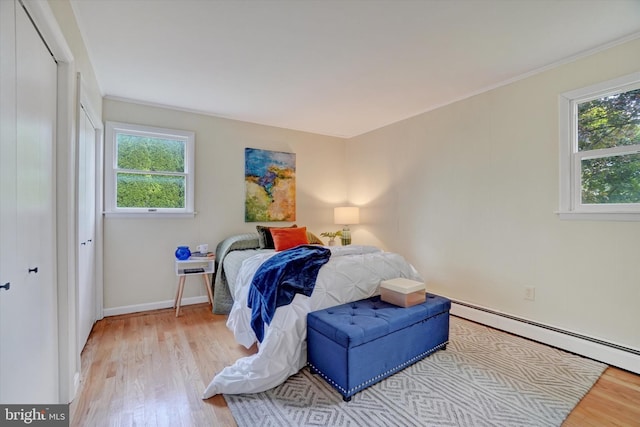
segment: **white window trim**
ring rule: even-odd
[[[577,152],[577,105],[582,102],[588,101],[608,95],[640,88],[640,71],[632,74],[583,88],[563,93],[559,97],[560,184],[560,196],[558,216],[562,219],[597,220],[620,221],[640,221],[640,204],[605,204],[597,205],[581,203],[580,163],[583,159],[594,158],[604,156],[639,153],[637,146],[615,147],[617,148]]]
[[[113,216],[122,217],[156,217],[160,218],[179,217],[193,217],[196,213],[194,209],[194,187],[195,175],[194,171],[195,159],[195,133],[190,131],[168,129],[148,126],[108,121],[105,125],[105,213],[107,217]],[[185,158],[185,174],[186,178],[185,189],[185,208],[159,208],[155,209],[145,208],[116,208],[116,151],[115,136],[120,131],[137,134],[184,140],[186,149]]]

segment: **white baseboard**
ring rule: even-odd
[[[621,368],[635,373],[640,374],[640,352],[633,349],[624,350],[624,347],[618,346],[567,331],[563,331],[557,328],[551,328],[511,316],[504,315],[490,310],[464,303],[460,303],[452,301],[451,314],[463,318],[539,342]]]
[[[104,308],[103,313],[105,317],[131,313],[148,311],[160,309],[171,308],[174,306],[174,300],[167,300],[156,302],[109,308]],[[181,306],[183,306],[208,302],[208,296],[199,296],[195,297],[182,298]]]

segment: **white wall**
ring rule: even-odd
[[[233,234],[254,231],[256,223],[244,223],[244,149],[248,147],[296,153],[297,216],[295,222],[317,234],[338,228],[333,223],[333,206],[346,200],[345,159],[345,143],[343,139],[259,125],[105,98],[103,105],[103,120],[196,131],[196,154],[195,207],[198,214],[193,219],[105,218],[105,231],[104,306],[107,315],[136,308],[149,308],[160,302],[172,301],[177,283],[173,268],[175,248],[181,243],[194,247],[200,243],[208,243],[213,251],[219,241]],[[206,295],[200,281],[189,277],[183,298]],[[291,223],[271,223],[277,226]]]
[[[349,198],[361,206],[362,225],[354,227],[354,240],[379,244],[406,255],[426,279],[429,291],[459,300],[640,350],[640,311],[637,307],[640,300],[640,222],[561,221],[554,212],[558,210],[559,188],[558,94],[640,70],[640,40],[636,40],[353,139],[347,142],[347,153],[352,162],[349,177]],[[534,302],[524,300],[524,287],[536,287],[536,298]]]

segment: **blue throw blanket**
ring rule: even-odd
[[[253,278],[249,291],[247,304],[252,310],[251,325],[259,342],[262,342],[264,335],[264,323],[270,324],[277,307],[290,304],[297,292],[310,297],[313,291],[319,270],[329,260],[331,253],[329,249],[320,246],[310,245],[302,245],[281,252],[266,260],[258,269]]]

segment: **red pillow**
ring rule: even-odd
[[[308,244],[309,243],[306,231],[306,227],[301,227],[297,228],[273,228],[270,230],[273,238],[275,250],[278,251],[282,251],[299,245]]]

